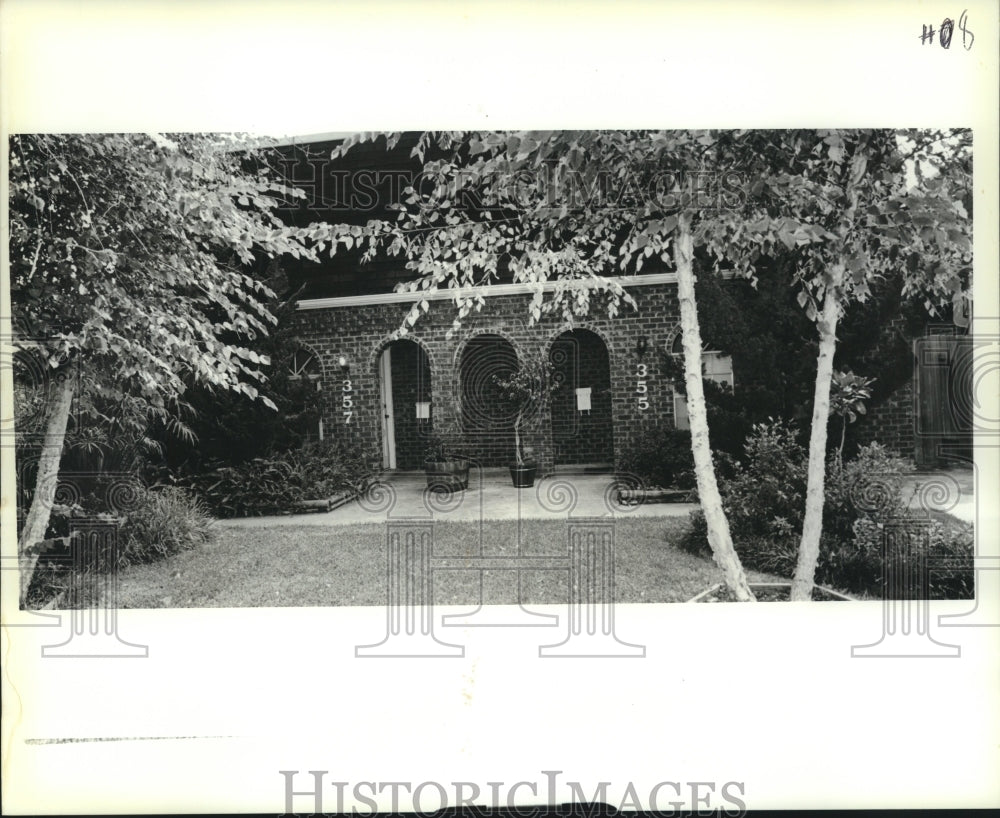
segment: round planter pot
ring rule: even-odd
[[[518,488],[527,487],[533,487],[537,469],[537,464],[527,465],[520,466],[513,465],[509,467],[513,486]]]
[[[469,461],[462,459],[440,461],[425,461],[424,466],[428,490],[442,492],[451,492],[464,490],[468,487]]]

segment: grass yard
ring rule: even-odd
[[[387,600],[385,526],[375,523],[328,527],[218,528],[215,542],[159,562],[125,569],[120,576],[119,607],[130,608],[384,605]],[[688,524],[686,518],[641,518],[616,521],[616,601],[623,603],[683,602],[723,578],[711,560],[686,553],[673,546]],[[521,571],[522,601],[527,604],[565,603],[568,598],[568,571],[527,569]],[[565,520],[530,520],[520,522],[524,555],[565,555],[567,539]],[[480,524],[473,522],[439,522],[434,527],[434,556],[459,558],[479,552]],[[473,606],[479,602],[478,571],[460,569],[434,572],[434,603]],[[510,556],[516,552],[518,520],[482,522],[482,547],[488,556]],[[515,603],[514,573],[503,571],[497,579],[508,584],[508,599],[484,599],[499,604]],[[775,579],[769,575],[749,571],[750,580]]]

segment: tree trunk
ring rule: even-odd
[[[517,466],[523,466],[524,464],[521,448],[520,436],[519,431],[523,413],[519,411],[515,420],[514,425],[515,451],[515,461]]]
[[[53,401],[49,408],[45,436],[39,461],[33,499],[22,530],[19,543],[20,567],[20,604],[24,605],[38,558],[38,554],[25,555],[26,548],[45,539],[53,503],[66,431],[74,390],[73,373],[69,370],[63,370],[61,379],[55,385]]]
[[[817,324],[820,340],[810,439],[807,488],[805,514],[797,564],[791,591],[791,601],[811,600],[816,567],[819,555],[823,520],[827,436],[830,411],[830,396],[836,340],[836,331],[839,309],[833,286],[828,286],[824,295],[823,310]]]
[[[713,464],[702,378],[701,343],[695,295],[695,276],[693,270],[693,245],[690,227],[690,216],[681,213],[674,239],[674,254],[678,285],[687,404],[697,487],[699,500],[706,519],[709,543],[716,563],[722,570],[728,587],[739,601],[755,601],[754,596],[748,585],[745,573],[733,545],[727,519],[723,509]]]

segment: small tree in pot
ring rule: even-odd
[[[514,417],[513,429],[514,433],[515,462],[509,467],[514,487],[532,487],[537,470],[537,463],[534,459],[532,447],[522,446],[521,430],[524,420],[535,410],[541,407],[549,397],[559,388],[560,384],[554,376],[552,365],[548,361],[532,360],[521,365],[519,369],[507,375],[494,374],[491,379],[497,390],[499,400],[507,407]]]

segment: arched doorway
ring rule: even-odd
[[[424,348],[412,340],[402,339],[390,343],[383,350],[379,358],[379,378],[381,409],[382,453],[383,469],[413,470],[421,468],[426,453],[427,439],[431,425],[431,413],[432,387],[430,361]]]
[[[600,335],[585,329],[575,329],[560,334],[551,345],[549,356],[555,376],[562,385],[553,395],[550,401],[554,465],[599,470],[612,468],[614,460],[613,427],[611,405],[610,359],[606,345]]]
[[[508,466],[514,459],[513,413],[497,401],[497,391],[493,383],[493,376],[506,377],[518,369],[518,356],[511,343],[501,336],[493,334],[481,334],[470,339],[462,351],[459,362],[460,394],[462,427],[468,443],[474,450],[470,452],[483,466]]]

